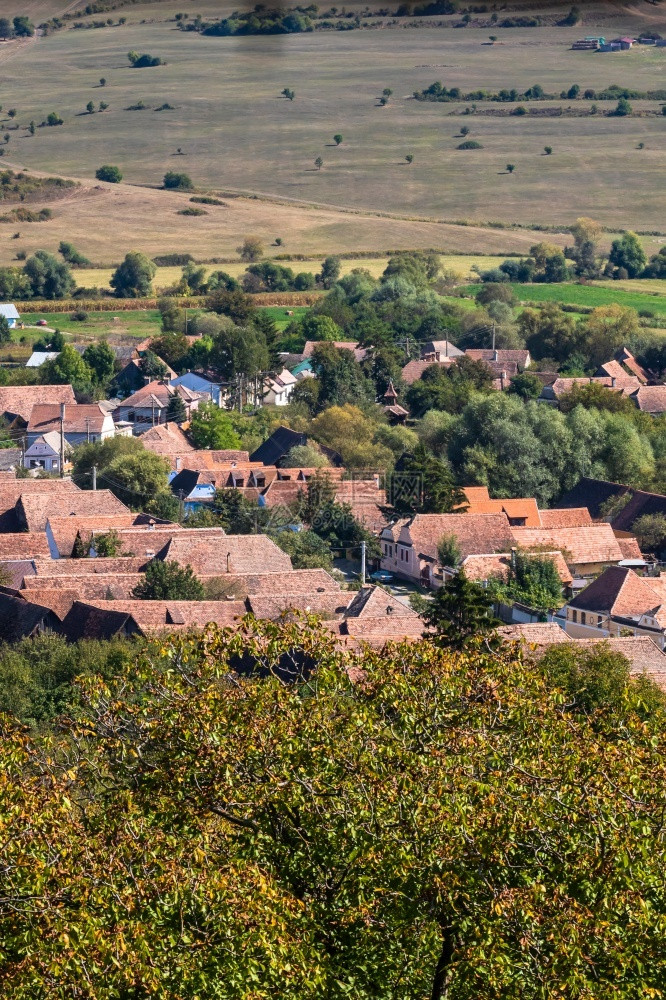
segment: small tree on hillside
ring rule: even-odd
[[[193,185],[192,181],[188,175],[184,173],[180,173],[172,171],[168,171],[164,176],[163,183],[164,188],[168,190],[187,191],[193,190]]]
[[[405,157],[407,164],[411,164],[413,162],[414,158],[413,154],[407,154]]]
[[[204,587],[194,573],[190,564],[182,568],[177,562],[169,561],[153,560],[146,569],[144,580],[133,589],[132,596],[137,599],[146,600],[204,600]]]
[[[506,165],[506,169],[509,174],[513,173],[515,169],[515,164],[509,163]]]
[[[86,106],[86,110],[88,114],[94,114],[95,112],[95,105],[93,101],[89,101]]]
[[[343,136],[340,134],[335,134],[333,138],[336,145],[337,146],[339,146],[343,141]]]
[[[320,156],[319,156],[315,159],[314,164],[317,169],[317,170],[321,170],[322,167],[324,162],[322,157]]]
[[[625,97],[621,97],[618,101],[615,110],[611,114],[617,117],[622,117],[631,115],[633,110],[632,106]]]
[[[337,281],[340,275],[341,265],[340,257],[334,256],[328,256],[322,263],[322,267],[318,276],[318,280],[324,289],[329,289]]]
[[[281,95],[290,101],[293,101],[295,97],[295,91],[287,87],[286,87],[281,91]]]
[[[241,246],[237,248],[237,252],[242,260],[249,262],[255,262],[265,255],[265,246],[262,240],[255,236],[247,236],[244,240]]]
[[[123,177],[121,170],[118,166],[106,164],[98,168],[95,175],[96,179],[111,183],[119,183]]]

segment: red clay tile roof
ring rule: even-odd
[[[524,499],[511,499],[472,501],[468,503],[466,514],[499,513],[504,512],[510,520],[523,520],[525,527],[541,527],[541,520],[535,499],[526,498]]]
[[[191,529],[165,524],[156,523],[151,527],[139,526],[115,529],[122,547],[120,552],[124,556],[134,556],[145,560],[164,550],[172,538],[182,536],[188,539],[192,538],[195,532],[203,538],[209,538],[220,539],[226,536],[222,528]],[[95,534],[106,532],[93,532],[93,539]]]
[[[427,368],[436,365],[439,367],[447,367],[454,362],[450,359],[446,361],[440,360],[439,362],[429,361],[410,361],[404,366],[401,373],[402,379],[407,385],[411,385],[420,379]]]
[[[507,578],[511,562],[511,553],[502,553],[494,555],[472,555],[463,560],[462,566],[469,579],[476,580],[487,580],[493,577]],[[560,579],[564,586],[569,586],[572,582],[572,575],[561,552],[557,551],[535,553],[533,557],[547,559],[554,563]]]
[[[77,589],[50,588],[41,588],[33,587],[28,590],[21,590],[18,595],[25,600],[49,608],[56,616],[62,622],[73,605],[81,597]]]
[[[124,558],[120,557],[98,557],[92,558],[69,560],[59,560],[40,561],[35,564],[36,575],[41,578],[63,576],[105,576],[138,572],[145,567],[147,560],[143,557]]]
[[[185,455],[196,451],[185,434],[176,423],[168,422],[150,428],[141,435],[141,442],[146,448],[156,454],[168,457]]]
[[[486,486],[472,486],[463,488],[463,492],[468,503],[487,501],[490,500],[488,489]]]
[[[303,350],[303,358],[310,358],[313,354],[316,347],[326,343],[330,343],[338,349],[345,349],[353,352],[356,360],[359,362],[363,361],[367,354],[367,350],[363,348],[359,347],[358,343],[354,341],[332,342],[328,342],[324,341],[320,342],[306,341]]]
[[[619,379],[623,379],[627,377],[627,373],[619,362],[615,360],[612,360],[600,366],[595,373],[595,376],[600,377],[607,377]]]
[[[78,534],[82,542],[89,543],[94,533],[101,534],[122,528],[130,527],[142,522],[146,515],[139,515],[129,512],[124,514],[82,516],[77,515],[59,516],[48,517],[48,525],[61,557],[70,557]]]
[[[549,398],[559,398],[572,390],[575,385],[597,384],[626,395],[633,393],[640,387],[640,382],[633,376],[625,375],[621,378],[616,378],[614,386],[610,377],[591,377],[559,378],[550,386],[544,388],[543,396]]]
[[[142,631],[149,629],[167,629],[171,625],[191,627],[202,627],[210,623],[230,625],[247,612],[244,601],[212,601],[128,600],[126,601],[107,601],[96,603],[97,607],[124,613],[131,616]]]
[[[286,592],[293,594],[311,594],[315,600],[317,595],[325,592],[336,594],[340,592],[340,584],[324,569],[298,569],[290,571],[286,577],[284,572],[239,574],[224,575],[224,581],[227,586],[227,592],[232,593],[238,598],[249,596],[280,596]],[[201,574],[201,579],[206,579],[206,574]]]
[[[19,416],[26,424],[30,418],[33,407],[37,404],[58,404],[63,403],[76,405],[76,399],[71,385],[25,385],[23,386],[8,386],[0,387],[0,414],[11,420]]]
[[[550,550],[561,551],[567,560],[568,566],[582,566],[587,564],[608,563],[618,563],[623,557],[620,548],[610,525],[605,523],[578,527],[556,528],[531,528],[511,527],[511,531],[515,545],[528,550],[545,546]]]
[[[288,573],[292,571],[291,559],[269,538],[262,534],[238,536],[207,537],[202,529],[195,529],[174,537],[161,555],[166,561],[176,561],[182,565],[190,564],[195,573],[205,575],[243,574],[265,572]]]
[[[631,397],[636,403],[639,409],[644,412],[655,414],[660,414],[666,412],[666,385],[658,385],[656,386],[642,386],[632,393]]]
[[[621,616],[630,616],[641,615],[660,606],[663,602],[663,598],[653,587],[652,578],[640,577],[630,568],[615,566],[608,568],[579,594],[568,603],[571,608],[605,614]]]
[[[8,560],[0,561],[0,575],[9,582],[6,584],[13,589],[18,590],[23,586],[25,580],[34,578],[36,571],[35,567],[45,561],[40,559],[35,560],[27,559],[12,559]]]
[[[22,533],[8,533],[0,534],[0,560],[50,559],[51,554],[46,536],[43,532],[26,532]]]
[[[577,527],[593,524],[590,513],[587,507],[540,510],[540,518],[542,527],[550,529],[554,528]]]
[[[58,518],[79,515],[87,518],[96,515],[105,516],[130,514],[129,509],[109,490],[69,492],[51,495],[21,495],[16,505],[18,518],[32,531],[43,531],[50,517]]]
[[[505,513],[477,514],[417,514],[413,518],[401,523],[409,525],[408,533],[416,553],[437,560],[437,545],[444,535],[454,535],[463,558],[471,554],[484,554],[510,550],[514,544],[508,519]]]
[[[380,587],[374,586],[365,586],[358,591],[346,608],[345,617],[362,618],[376,618],[390,615],[408,617],[412,618],[415,613],[409,606]]]
[[[107,413],[98,403],[66,405],[65,409],[64,428],[65,433],[96,434],[101,434]],[[57,404],[35,404],[32,409],[27,429],[28,433],[42,435],[52,431],[60,432],[60,423],[61,407]]]
[[[526,349],[501,349],[493,351],[492,349],[468,349],[464,353],[473,360],[482,360],[486,362],[495,362],[504,367],[507,363],[517,365],[518,368],[525,369],[530,363],[530,352]]]
[[[650,379],[650,373],[638,363],[632,354],[626,347],[622,347],[616,352],[615,359],[642,382],[647,383]]]
[[[626,537],[616,536],[618,544],[622,553],[623,559],[639,560],[643,558],[637,539],[634,537]]]
[[[71,591],[76,593],[76,599],[86,601],[129,600],[133,590],[145,578],[143,573],[132,573],[112,574],[102,574],[77,576],[73,575],[49,576],[28,576],[23,579],[23,590],[27,593],[33,590],[44,589],[50,591]],[[76,560],[76,562],[85,562],[85,560]]]
[[[247,602],[252,613],[259,619],[269,619],[274,620],[282,616],[284,612],[292,611],[298,611],[330,617],[334,615],[341,616],[345,611],[349,594],[342,591],[329,591],[322,593],[287,593],[280,595],[269,596],[255,595],[247,598]],[[285,586],[290,585],[286,576]]]
[[[545,623],[527,623],[502,626],[497,629],[497,633],[508,641],[518,641],[523,640],[529,644],[535,644],[539,646],[547,646],[558,643],[568,643],[570,639],[563,629],[555,622]]]

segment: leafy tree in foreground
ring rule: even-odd
[[[95,381],[100,384],[105,383],[113,375],[115,359],[115,353],[104,339],[97,342],[89,344],[84,351],[82,356],[83,360],[91,370]]]
[[[134,664],[120,665],[118,679],[83,678],[78,721],[67,726],[85,754],[74,754],[66,730],[45,744],[4,720],[0,750],[3,778],[3,887],[0,922],[4,995],[10,1000],[33,998],[119,1000],[143,991],[158,1000],[277,995],[287,1000],[395,1000],[396,996],[437,1000],[541,1000],[558,997],[629,1000],[659,995],[666,977],[663,813],[666,803],[663,708],[646,713],[624,666],[610,706],[602,698],[589,714],[567,707],[567,693],[513,650],[450,652],[428,641],[354,655],[336,652],[324,629],[302,622],[281,625],[248,621],[234,635],[211,628],[203,640],[185,637],[150,644]],[[318,664],[316,683],[284,684],[276,676],[313,660]],[[233,670],[255,663],[264,676],[241,677]],[[350,681],[350,665],[363,666],[363,684]]]
[[[144,580],[134,588],[132,593],[134,598],[149,600],[204,600],[204,588],[189,565],[182,567],[177,562],[169,561],[153,560],[146,569]]]
[[[40,378],[46,384],[70,384],[78,390],[82,390],[90,385],[92,378],[92,372],[85,360],[81,357],[72,345],[65,344],[57,357],[46,361],[40,368]]]

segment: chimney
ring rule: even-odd
[[[493,353],[493,361],[497,362],[499,359],[497,350],[494,350]]]
[[[177,472],[181,471],[182,460],[180,457],[176,457],[175,462],[175,471]]]
[[[66,405],[63,401],[60,406],[60,477],[63,478],[64,474],[65,446],[65,433],[64,428],[66,409]]]
[[[505,388],[506,373],[505,371],[501,371],[500,376],[500,380],[501,388],[502,392]]]
[[[613,375],[611,378],[611,388],[615,388],[616,384],[616,379]]]

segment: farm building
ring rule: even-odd
[[[4,317],[8,322],[10,328],[12,329],[16,328],[17,322],[20,318],[20,316],[14,304],[6,303],[0,303],[0,316]]]

